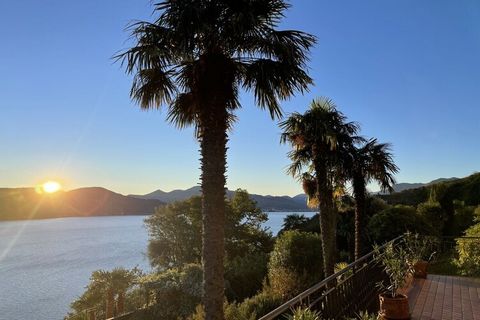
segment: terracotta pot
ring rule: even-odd
[[[414,277],[417,278],[421,278],[426,279],[427,277],[427,271],[429,263],[426,261],[421,260],[414,264],[414,271],[415,269]]]
[[[380,304],[380,317],[383,319],[407,320],[410,319],[409,305],[407,296],[402,294],[397,294],[394,299],[390,294],[386,293],[386,294],[379,294]]]

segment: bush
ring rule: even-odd
[[[231,302],[233,303],[224,303],[225,320],[255,320],[266,314],[282,304],[282,300],[281,297],[275,294],[267,288],[254,296],[245,300],[241,303]],[[205,314],[203,306],[199,305],[196,309],[194,314],[187,318],[189,320],[205,320]]]
[[[430,223],[435,230],[438,235],[442,235],[445,222],[447,221],[447,217],[446,213],[438,202],[429,201],[419,204],[417,208],[417,213]]]
[[[238,303],[227,304],[225,307],[225,320],[253,320],[257,319],[278,307],[283,303],[282,297],[267,288],[262,291],[256,295],[243,301],[242,303]]]
[[[235,257],[232,261],[227,261],[225,273],[226,287],[225,293],[228,300],[231,301],[235,300],[237,301],[241,301],[256,294],[262,287],[262,283],[267,274],[268,254],[261,252],[254,254],[248,254],[242,257]]]
[[[417,214],[414,207],[401,205],[399,205],[386,209],[375,215],[371,218],[368,224],[368,234],[369,232],[371,242],[381,244],[391,240],[403,234],[408,231],[424,235],[436,235],[435,229],[428,223],[424,217]]]
[[[268,266],[268,278],[272,291],[286,298],[297,294],[306,289],[321,279],[323,272],[322,264],[321,243],[319,234],[295,231],[287,231],[278,237],[275,243],[274,248],[270,256],[270,260]]]
[[[151,317],[156,319],[175,320],[191,315],[201,300],[202,290],[202,269],[200,265],[193,264],[189,264],[180,269],[170,269],[161,273],[150,275],[141,279],[140,284],[149,295],[151,308],[149,308],[149,313]]]
[[[455,263],[459,268],[461,274],[471,276],[480,276],[480,240],[457,239],[457,248],[458,257],[455,261]],[[471,227],[466,230],[465,235],[469,237],[480,237],[480,223]]]

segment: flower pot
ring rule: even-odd
[[[414,264],[414,277],[417,278],[421,278],[426,279],[427,277],[427,270],[429,263],[426,261],[421,260]]]
[[[380,315],[382,319],[408,320],[410,317],[408,298],[407,296],[402,294],[398,294],[393,298],[390,294],[387,293],[379,295],[380,303]]]

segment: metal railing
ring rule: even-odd
[[[346,317],[355,317],[359,311],[369,311],[378,310],[378,295],[380,291],[377,284],[383,281],[388,281],[388,277],[372,251],[350,264],[340,271],[326,278],[317,284],[298,295],[262,317],[258,320],[270,320],[279,319],[284,315],[290,313],[292,309],[299,307],[307,307],[313,310],[319,311],[323,319],[340,319]],[[389,244],[401,243],[403,236],[400,236],[378,248],[381,253]]]

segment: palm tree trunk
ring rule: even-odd
[[[324,278],[334,273],[336,248],[336,217],[333,202],[333,193],[327,182],[327,171],[324,165],[316,163],[315,167],[317,178],[317,186],[319,201],[319,210],[320,226],[322,246],[324,266]]]
[[[363,228],[362,223],[365,216],[366,206],[366,191],[365,182],[363,177],[361,174],[354,177],[353,182],[353,191],[356,204],[355,213],[355,250],[354,259],[356,260],[360,258],[363,252],[362,238],[362,234]]]
[[[203,237],[202,257],[204,277],[203,288],[203,303],[205,308],[206,320],[224,320],[223,310],[224,296],[224,232],[225,216],[226,152],[227,136],[226,132],[227,126],[227,115],[224,105],[217,108],[211,108],[200,114],[200,122],[201,170],[202,203]]]

